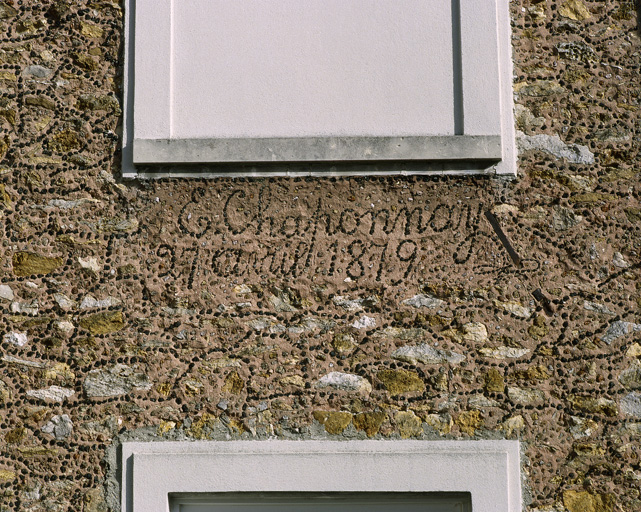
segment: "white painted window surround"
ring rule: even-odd
[[[270,440],[266,441],[158,442],[127,442],[122,445],[122,512],[173,512],[210,511],[212,503],[235,503],[241,511],[250,509],[259,512],[261,508],[252,505],[264,503],[266,512],[270,512],[268,505],[280,499],[300,501],[300,492],[337,500],[355,499],[366,502],[374,493],[395,493],[401,503],[406,497],[407,512],[413,512],[413,506],[421,500],[442,501],[437,511],[448,511],[448,499],[463,501],[458,510],[467,512],[464,495],[434,495],[425,493],[466,493],[471,500],[471,512],[521,512],[519,445],[517,441],[294,441]],[[255,493],[261,493],[267,498],[258,501]],[[383,494],[381,501],[390,497]]]
[[[516,171],[513,117],[509,0],[126,0],[125,120],[123,138],[123,176],[131,177],[149,174],[216,175],[213,165],[230,167],[222,175],[235,174],[230,164],[337,162],[425,162],[425,172],[487,172],[513,175]],[[272,166],[262,167],[262,174],[275,175],[289,173]],[[343,165],[344,174],[356,174]]]

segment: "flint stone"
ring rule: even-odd
[[[427,344],[421,344],[416,346],[404,346],[394,351],[391,355],[392,358],[414,364],[420,363],[427,364],[441,364],[445,363],[454,364],[459,364],[467,358],[463,355],[449,350],[439,350]]]
[[[367,316],[363,316],[359,319],[354,321],[353,325],[351,326],[357,329],[364,329],[371,328],[375,327],[376,323],[375,319]]]
[[[324,388],[329,387],[340,390],[349,391],[358,391],[371,392],[372,388],[371,383],[361,376],[339,372],[331,372],[320,379],[315,386],[318,388]]]
[[[71,389],[67,388],[63,388],[58,386],[51,386],[47,388],[36,390],[28,390],[26,395],[42,400],[50,400],[56,402],[62,402],[66,399],[74,395],[75,391]]]
[[[21,347],[25,345],[28,341],[26,332],[14,332],[6,333],[2,340],[7,343],[10,343],[16,346]]]
[[[68,415],[64,414],[65,415],[59,415],[53,416],[49,422],[42,428],[42,431],[52,435],[58,440],[64,440],[71,435],[73,428],[73,423]]]
[[[80,305],[80,309],[106,308],[119,305],[122,301],[120,299],[110,296],[98,301],[94,296],[88,295],[83,298]]]
[[[0,299],[4,299],[10,301],[14,300],[15,296],[13,291],[11,287],[7,285],[0,285]]]
[[[90,371],[84,382],[83,387],[88,397],[110,397],[124,395],[135,389],[140,390],[149,390],[152,386],[152,384],[144,373],[136,372],[135,369],[123,364],[116,364],[115,366],[105,369],[99,369]]]
[[[13,302],[11,305],[11,312],[18,314],[37,315],[39,310],[39,305],[37,300],[33,300],[31,303],[27,303]]]
[[[60,293],[54,293],[54,299],[60,307],[62,309],[65,311],[68,311],[72,309],[76,306],[75,302],[65,295]]]
[[[441,307],[446,303],[444,301],[428,295],[420,294],[408,299],[404,300],[402,303],[405,305],[411,306],[415,308],[419,308],[423,307],[431,309]]]

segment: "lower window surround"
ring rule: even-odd
[[[473,512],[521,512],[520,458],[518,441],[271,441],[153,442],[127,442],[122,444],[122,512],[170,512],[170,497],[183,494],[195,497],[216,493],[432,493],[470,493]]]

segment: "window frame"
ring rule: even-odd
[[[180,492],[195,495],[202,493],[277,492],[337,492],[470,493],[473,512],[521,512],[520,454],[518,441],[394,441],[388,440],[346,441],[300,441],[271,440],[257,441],[125,442],[122,446],[122,512],[170,512],[170,496]]]
[[[382,174],[469,174],[473,173],[516,174],[516,152],[513,109],[509,0],[452,0],[453,16],[460,20],[455,29],[459,47],[453,46],[455,66],[455,114],[459,128],[454,136],[433,135],[402,137],[335,136],[313,137],[197,139],[172,137],[171,123],[172,99],[172,15],[176,0],[127,0],[125,15],[124,123],[123,132],[122,174],[124,178],[182,176],[208,177],[227,176],[373,175]],[[169,55],[166,59],[150,59],[151,51]]]

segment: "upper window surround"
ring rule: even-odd
[[[124,177],[264,175],[463,173],[516,174],[513,114],[509,0],[307,0],[239,0],[230,3],[223,0],[126,0],[125,111],[122,172]],[[320,170],[291,163],[330,163]],[[247,168],[267,163],[284,163],[280,165]]]
[[[306,492],[396,492],[408,493],[459,492],[471,493],[472,512],[521,512],[520,457],[518,441],[402,441],[380,440],[354,441],[269,441],[155,442],[127,442],[122,444],[122,512],[169,512],[171,494],[181,493]]]

